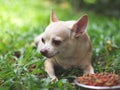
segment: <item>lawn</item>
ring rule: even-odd
[[[67,2],[57,5],[52,3],[48,0],[0,0],[0,90],[54,90],[56,89],[61,90],[73,90],[79,88],[71,84],[72,79],[76,77],[76,75],[81,75],[81,71],[80,73],[79,70],[75,69],[60,73],[58,82],[52,84],[48,82],[50,82],[50,78],[48,78],[46,73],[43,68],[44,57],[41,56],[32,45],[35,36],[39,34],[44,31],[45,27],[49,24],[49,15],[52,8],[53,8],[55,12],[59,19],[64,20],[76,20],[82,15],[86,13],[88,14],[89,20],[88,26],[87,29],[90,36],[93,49],[93,65],[95,69],[95,72],[103,72],[105,71],[110,72],[114,72],[118,74],[120,74],[120,20],[114,17],[110,17],[102,15],[97,14],[97,13],[85,10],[83,11],[78,12],[74,11],[71,7]]]

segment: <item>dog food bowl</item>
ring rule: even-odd
[[[82,84],[80,84],[77,80],[76,78],[74,81],[74,83],[80,87],[80,90],[120,90],[120,86],[112,86],[108,87],[102,86],[93,86]]]

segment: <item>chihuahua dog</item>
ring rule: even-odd
[[[39,52],[44,56],[48,58],[49,59],[45,60],[44,65],[45,70],[48,74],[51,79],[51,81],[58,80],[55,74],[54,66],[59,66],[64,69],[68,69],[72,67],[77,67],[83,70],[83,73],[87,74],[92,73],[93,75],[94,71],[94,70],[91,64],[91,59],[92,53],[90,39],[86,31],[86,28],[88,20],[87,15],[82,16],[79,20],[75,21],[62,21],[58,20],[53,11],[51,13],[50,19],[50,23],[46,28],[46,30],[41,34],[35,38],[35,43],[37,44],[37,48],[38,52]]]

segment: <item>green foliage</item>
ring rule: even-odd
[[[95,12],[103,15],[103,14],[111,16],[114,16],[120,18],[119,16],[120,14],[119,10],[120,8],[120,1],[119,0],[115,0],[113,3],[113,0],[68,0],[68,1],[74,9],[74,10],[81,11],[82,9],[86,9],[91,11],[91,10]]]
[[[43,68],[43,64],[45,59],[33,48],[32,43],[34,39],[34,37],[43,32],[47,24],[49,24],[49,17],[50,9],[55,7],[55,11],[58,16],[61,20],[65,20],[76,19],[84,12],[77,13],[72,11],[70,5],[66,2],[62,4],[62,3],[59,5],[53,4],[47,0],[11,0],[9,1],[5,0],[1,0],[0,3],[0,57],[0,89],[3,90],[64,90],[74,90],[79,87],[77,87],[73,86],[70,82],[77,76],[81,75],[81,74],[78,69],[68,70],[70,71],[60,73],[59,77],[59,81],[54,83],[50,83],[50,78],[48,78],[46,73]],[[119,38],[120,38],[119,32],[120,26],[120,21],[114,18],[109,18],[105,16],[96,15],[95,13],[85,11],[88,13],[89,19],[88,28],[88,32],[91,38],[91,42],[93,47],[93,63],[95,70],[95,72],[100,72],[104,71],[113,72],[120,74],[120,42]]]

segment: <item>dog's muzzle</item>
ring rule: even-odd
[[[57,55],[58,54],[60,53],[58,52],[57,52],[53,54],[48,53],[48,50],[44,49],[43,49],[39,51],[41,52],[40,53],[44,56],[48,58],[50,58]]]

